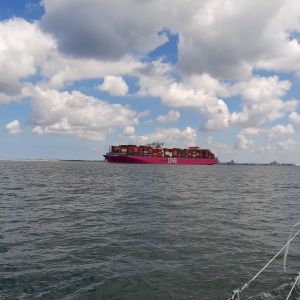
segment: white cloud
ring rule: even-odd
[[[292,112],[289,116],[290,121],[291,121],[295,123],[300,123],[300,114],[299,114],[296,112]]]
[[[245,129],[241,130],[240,134],[245,136],[246,135],[257,135],[264,130],[261,130],[263,129],[252,127],[246,127],[248,128],[243,128]]]
[[[279,150],[290,151],[294,150],[296,149],[297,151],[300,145],[300,143],[290,138],[288,139],[287,140],[278,142],[276,145]]]
[[[174,107],[188,107],[198,109],[208,120],[205,126],[208,130],[220,129],[228,126],[229,117],[230,117],[228,108],[224,101],[212,95],[206,93],[200,89],[198,90],[187,88],[181,83],[172,83],[168,88],[166,92],[162,96],[162,102],[167,105]]]
[[[8,123],[5,127],[7,131],[11,134],[16,134],[20,133],[21,129],[21,128],[20,124],[18,120],[13,120],[12,122]]]
[[[125,135],[133,135],[135,132],[135,127],[131,126],[126,126],[123,132],[124,132]]]
[[[203,128],[210,130],[222,129],[228,127],[230,116],[228,108],[225,102],[216,96],[217,93],[228,94],[226,86],[221,84],[215,79],[206,74],[202,76],[193,76],[190,78],[186,77],[183,83],[174,81],[176,80],[170,76],[170,66],[156,60],[144,68],[139,70],[140,82],[140,90],[139,95],[143,96],[148,95],[161,98],[163,104],[170,107],[179,108],[190,108],[195,109],[204,115],[207,121]]]
[[[300,29],[298,20],[300,9],[299,2],[287,0],[255,2],[246,0],[236,1],[222,1],[216,0],[198,2],[189,8],[189,19],[185,18],[180,29],[181,37],[179,45],[180,63],[181,68],[187,73],[196,73],[207,72],[217,77],[231,79],[242,79],[250,76],[253,67],[258,66],[270,67],[270,69],[287,68],[294,68],[293,61],[299,61],[299,45],[291,41],[289,37],[291,31]],[[277,66],[273,63],[267,64],[270,59],[277,59]]]
[[[10,19],[5,21],[0,22],[0,38],[1,42],[0,49],[0,104],[7,103],[18,100],[21,96],[21,90],[23,85],[21,81],[35,75],[40,71],[41,79],[45,87],[56,88],[61,88],[66,84],[79,80],[95,78],[101,78],[109,75],[118,76],[131,73],[137,68],[141,68],[143,64],[131,56],[125,55],[121,59],[113,61],[105,60],[98,60],[91,58],[83,58],[64,55],[57,50],[57,41],[51,36],[41,31],[38,23],[33,23],[20,19]],[[127,85],[119,80],[121,86],[118,92],[123,94],[126,90]]]
[[[164,93],[166,89],[170,84],[174,82],[174,78],[170,76],[170,72],[172,71],[172,67],[168,64],[164,63],[160,60],[156,60],[147,64],[145,64],[136,69],[134,74],[139,78],[139,83],[140,89],[138,93],[139,96],[148,96],[148,95],[156,97],[160,97]]]
[[[39,65],[46,60],[49,53],[55,48],[53,39],[48,35],[42,33],[37,24],[28,22],[22,19],[11,19],[0,22],[0,103],[6,103],[17,100],[20,97],[22,86],[21,80],[26,78],[35,74]]]
[[[169,76],[169,68],[160,62],[156,62],[151,65],[151,72],[142,73],[140,79],[140,95],[149,95],[161,98],[163,104],[175,108],[190,108],[198,110],[205,118],[206,122],[202,127],[207,130],[217,130],[226,128],[230,126],[246,127],[256,127],[271,122],[275,121],[283,117],[288,113],[296,109],[299,101],[294,99],[288,100],[282,99],[291,88],[291,82],[286,80],[279,80],[278,76],[264,77],[256,76],[247,80],[229,84],[224,83],[206,74],[201,75],[185,76],[182,82],[177,82]],[[240,96],[242,100],[242,110],[230,112],[226,102],[221,97],[231,97],[233,96]]]
[[[230,85],[217,79],[206,73],[202,73],[204,74],[196,75],[194,74],[190,76],[184,76],[183,78],[183,82],[186,87],[191,88],[197,90],[201,90],[206,94],[218,97],[226,97],[230,96],[231,92],[230,91]]]
[[[39,87],[28,87],[25,92],[27,96],[32,97],[31,103],[32,109],[31,123],[34,125],[33,132],[38,134],[49,133],[63,134],[66,133],[93,140],[101,140],[105,139],[106,135],[116,129],[138,124],[138,117],[136,112],[123,105],[117,104],[110,104],[90,96],[87,96],[78,91],[66,92],[59,92],[55,90],[44,90]]]
[[[105,91],[109,93],[110,95],[115,96],[124,96],[126,95],[128,91],[128,87],[126,83],[123,79],[122,77],[114,76],[105,76],[104,81],[99,87],[98,87],[100,91]]]
[[[119,60],[113,61],[98,60],[87,58],[76,58],[64,55],[58,52],[54,52],[50,54],[49,59],[42,64],[41,71],[43,76],[48,79],[45,83],[47,87],[56,88],[61,88],[67,83],[71,83],[78,80],[97,78],[101,78],[107,76],[118,76],[132,73],[137,68],[143,67],[143,64],[136,59],[130,56],[125,56]]]
[[[44,0],[45,12],[41,22],[43,28],[53,33],[57,37],[60,49],[67,53],[80,57],[119,59],[127,53],[146,53],[166,41],[166,37],[157,33],[166,28],[179,35],[179,68],[187,75],[208,73],[214,77],[239,80],[248,78],[255,67],[271,70],[300,71],[300,45],[291,34],[300,30],[299,22],[300,6],[299,1],[289,0],[279,0],[258,2],[245,0],[236,1],[206,0],[199,1],[161,0],[145,1],[125,0],[117,5],[103,0],[90,0],[86,6],[86,0]]]
[[[233,154],[233,153],[235,150],[233,147],[227,144],[216,141],[213,137],[214,136],[209,136],[206,142],[210,150],[211,149],[216,155],[220,154],[225,155],[230,155],[232,160]]]
[[[230,87],[232,95],[236,95],[240,94],[246,104],[250,103],[251,104],[264,102],[270,99],[279,98],[283,96],[290,90],[291,86],[291,82],[287,80],[279,80],[278,76],[272,76],[268,77],[253,77],[246,81],[241,81],[237,83]]]
[[[165,27],[179,33],[179,51],[180,67],[191,77],[183,85],[195,88],[197,83],[204,94],[226,96],[227,90],[216,78],[229,77],[244,78],[238,74],[248,73],[256,65],[260,67],[269,59],[276,59],[277,63],[289,70],[300,71],[299,59],[300,55],[299,45],[296,40],[289,37],[292,31],[299,30],[298,17],[300,13],[300,5],[293,1],[288,0],[262,4],[249,4],[247,0],[242,0],[238,3],[231,0],[226,2],[215,0],[197,2],[188,0],[189,4],[184,4],[180,1],[155,0],[150,3],[125,0],[117,7],[105,1],[90,0],[88,5],[82,5],[83,0],[51,1],[44,1],[46,11],[41,24],[55,34],[61,49],[68,49],[67,53],[78,54],[73,57],[58,53],[56,40],[40,30],[38,23],[31,23],[21,19],[12,19],[0,23],[0,34],[3,45],[1,49],[0,66],[5,73],[0,82],[0,98],[2,103],[10,101],[11,97],[18,95],[21,87],[20,80],[32,75],[40,68],[42,75],[49,79],[49,87],[61,87],[66,83],[81,79],[98,78],[110,75],[118,76],[130,73],[143,65],[138,60],[129,55],[133,48],[148,50],[154,48],[166,39],[163,35],[159,38],[157,33]],[[84,8],[75,10],[70,18],[67,13],[72,6]],[[144,77],[140,78],[142,86]],[[156,83],[152,87],[153,94]],[[143,12],[147,10],[147,17]],[[117,43],[122,47],[115,47]],[[172,4],[172,10],[168,9]]]
[[[283,135],[290,134],[296,133],[295,132],[293,125],[289,124],[285,126],[280,124],[277,125],[271,128],[269,132],[268,137],[269,140],[273,140]]]
[[[158,128],[153,132],[145,135],[135,136],[131,136],[130,138],[134,143],[141,144],[145,144],[155,142],[157,141],[165,143],[165,146],[176,147],[184,147],[191,146],[196,144],[197,136],[196,130],[190,127],[186,127],[183,131],[177,128]]]
[[[162,122],[162,123],[178,121],[180,117],[180,112],[178,111],[171,110],[165,115],[161,115],[156,118],[156,119],[158,122]]]
[[[240,94],[242,98],[243,108],[241,112],[233,112],[231,116],[231,124],[234,125],[246,127],[251,127],[260,125],[277,120],[285,116],[285,114],[296,109],[298,101],[294,99],[288,100],[282,100],[281,97],[285,95],[289,90],[291,86],[291,84],[288,80],[280,81],[276,75],[272,77],[254,77],[247,81],[237,83],[231,87],[232,94]]]
[[[206,73],[199,75],[183,76],[183,82],[177,82],[170,76],[172,69],[170,65],[157,61],[149,63],[141,63],[135,58],[128,56],[123,56],[119,61],[102,61],[90,58],[69,57],[59,53],[54,39],[40,31],[37,24],[22,20],[15,19],[8,22],[1,23],[6,48],[10,50],[3,53],[16,53],[22,63],[15,66],[12,70],[16,70],[10,83],[14,86],[2,84],[2,91],[0,83],[0,97],[2,103],[14,100],[21,96],[20,92],[22,87],[20,80],[29,76],[34,75],[38,68],[43,76],[44,87],[59,88],[70,82],[83,79],[104,77],[104,81],[100,88],[109,92],[113,95],[125,95],[128,91],[128,86],[120,76],[127,74],[139,76],[140,90],[139,95],[148,95],[161,97],[162,103],[170,107],[178,108],[183,107],[196,109],[205,117],[206,122],[202,127],[207,130],[217,130],[226,128],[230,126],[251,127],[274,121],[285,116],[285,114],[295,110],[297,105],[297,100],[284,101],[280,98],[287,93],[291,86],[289,81],[282,81],[275,77],[254,77],[249,80],[230,84],[226,84]],[[243,102],[242,111],[230,112],[226,103],[221,97],[228,97],[240,94]],[[20,46],[15,42],[11,44],[8,38],[8,34],[20,34]],[[32,38],[37,40],[35,48],[29,42]],[[6,62],[13,59],[9,57],[0,62],[5,66]]]
[[[36,126],[32,128],[32,132],[39,135],[43,135],[45,132],[43,127],[38,125],[39,126]]]
[[[236,148],[242,150],[248,150],[253,148],[255,144],[254,143],[251,139],[246,138],[244,135],[240,134],[238,134],[237,137]]]
[[[0,92],[0,105],[3,104],[7,104],[9,103],[18,101],[21,95],[20,93],[19,95],[21,88],[18,83],[17,85],[17,90],[15,95],[10,95],[5,92]],[[3,81],[2,84],[4,81],[3,79]]]
[[[256,127],[266,123],[275,121],[283,117],[288,113],[296,109],[299,101],[295,99],[285,100],[282,99],[289,91],[291,87],[291,82],[287,80],[280,80],[278,76],[262,77],[256,76],[244,81],[239,81],[232,83],[226,83],[215,78],[207,74],[187,76],[184,76],[182,82],[177,82],[170,75],[170,66],[157,61],[144,68],[151,70],[147,72],[144,70],[140,71],[140,95],[149,95],[161,98],[163,104],[175,108],[183,107],[196,109],[205,117],[206,121],[203,128],[209,130],[216,130],[226,128],[230,126],[246,127]],[[241,97],[242,103],[241,111],[236,111],[230,112],[226,102],[221,97],[226,98],[236,96]],[[230,101],[238,101],[236,100],[227,100]]]

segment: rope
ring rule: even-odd
[[[235,290],[234,290],[230,299],[228,300],[240,300],[240,296],[241,294],[239,289]]]
[[[284,273],[286,273],[286,269],[287,259],[290,243],[290,240],[292,236],[294,229],[300,225],[300,223],[296,223],[292,228],[289,235],[289,238],[286,249],[285,250],[283,262],[283,267]]]
[[[232,293],[232,295],[229,300],[240,300],[241,298],[241,296],[240,298],[241,294],[239,290],[234,290]]]
[[[292,237],[288,239],[287,243],[276,253],[262,269],[246,283],[242,286],[236,290],[234,290],[232,295],[230,299],[229,297],[229,300],[240,300],[240,296],[243,290],[247,288],[265,269],[277,258],[286,247],[288,247],[295,237],[300,233],[300,228]],[[299,225],[297,224],[294,227]]]
[[[298,273],[298,275],[295,279],[295,281],[286,299],[287,300],[288,300],[292,293],[292,292],[295,287],[297,283],[300,278],[300,273]]]

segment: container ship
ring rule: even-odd
[[[161,144],[157,144],[152,144],[136,146],[138,145],[126,145],[110,146],[109,152],[104,155],[106,161],[110,163],[144,164],[175,164],[198,165],[209,165],[218,164],[218,158],[208,149],[201,149],[197,146],[184,149],[178,148],[163,148]]]

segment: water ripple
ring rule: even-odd
[[[300,221],[299,197],[300,167],[259,166],[174,166],[110,165],[105,163],[79,162],[10,162],[0,161],[0,299],[156,299],[227,299],[233,290],[251,278],[286,241],[291,225]],[[288,264],[290,273],[284,276],[279,259],[245,294],[246,299],[278,299],[280,293],[287,293],[287,286],[291,280],[291,275],[299,270],[299,239],[291,246]]]

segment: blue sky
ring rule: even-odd
[[[179,147],[198,145],[203,148],[210,148],[223,161],[234,160],[242,162],[268,162],[275,160],[282,162],[299,163],[300,129],[299,91],[300,57],[299,33],[300,29],[300,5],[296,1],[280,0],[273,2],[254,3],[244,0],[237,2],[216,0],[188,1],[155,0],[151,2],[128,0],[113,3],[102,0],[30,1],[21,0],[0,2],[0,154],[0,158],[57,159],[99,159],[106,151],[109,145],[125,143],[144,144],[159,140],[170,146]]]

